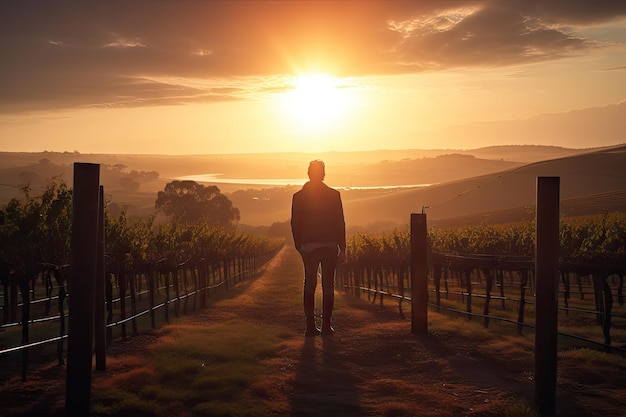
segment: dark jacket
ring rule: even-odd
[[[342,203],[339,191],[329,187],[322,182],[309,182],[305,183],[301,190],[295,193],[292,200],[291,227],[295,246],[299,251],[302,243],[323,242],[336,242],[342,250],[346,247],[345,224]]]

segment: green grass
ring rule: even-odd
[[[264,372],[261,361],[274,355],[285,329],[277,326],[260,326],[241,320],[235,320],[205,327],[187,326],[183,318],[179,323],[164,327],[165,334],[157,345],[147,352],[140,369],[136,369],[125,378],[115,381],[116,385],[94,392],[93,416],[160,416],[179,415],[183,408],[194,416],[258,416],[264,413],[263,405],[252,397],[250,387]]]

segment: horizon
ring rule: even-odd
[[[189,1],[146,3],[111,2],[85,5],[78,3],[3,2],[0,6],[0,22],[4,33],[0,48],[5,60],[0,70],[0,141],[3,151],[26,152],[77,150],[89,154],[199,155],[292,152],[306,153],[417,149],[472,149],[489,146],[538,144],[578,149],[623,143],[626,125],[626,3],[617,1],[590,3],[513,1],[504,3],[482,0],[462,2],[428,0],[419,2],[331,2],[301,1],[279,2],[201,2]]]
[[[527,144],[505,144],[491,145],[469,148],[386,148],[359,150],[344,150],[338,151],[330,150],[318,152],[294,151],[270,151],[248,152],[224,153],[197,153],[193,154],[159,153],[122,153],[100,152],[82,152],[77,149],[71,151],[67,150],[61,150],[57,151],[49,150],[22,151],[0,150],[0,154],[43,154],[86,155],[121,156],[138,156],[157,157],[162,156],[166,157],[170,156],[175,157],[193,157],[224,156],[241,157],[255,155],[313,155],[355,153],[394,153],[411,151],[432,153],[445,152],[464,152],[469,153],[482,150],[501,148],[540,148],[579,151],[591,150],[591,151],[625,146],[626,142],[618,142],[605,145],[595,146],[570,147],[557,145]]]
[[[625,145],[581,150],[513,145],[466,152],[386,151],[352,154],[336,153],[323,156],[327,169],[326,183],[344,192],[346,215],[351,225],[382,227],[406,221],[406,215],[417,207],[429,206],[431,219],[476,218],[482,216],[488,221],[502,219],[501,212],[508,219],[525,215],[527,207],[534,202],[536,177],[557,175],[562,178],[561,201],[578,201],[562,208],[570,214],[610,209],[623,212],[624,168]],[[100,180],[111,203],[118,207],[126,207],[130,216],[148,216],[154,214],[154,198],[169,182],[187,177],[200,183],[217,186],[241,212],[241,224],[256,226],[268,225],[288,219],[291,193],[305,181],[306,167],[313,156],[308,154],[224,155],[136,155],[53,153],[14,154],[2,151],[0,201],[7,202],[13,198],[22,199],[23,184],[29,183],[34,197],[45,191],[53,179],[73,179],[72,163],[77,162],[101,164]],[[201,177],[212,173],[223,174],[204,182]]]

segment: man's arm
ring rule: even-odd
[[[341,196],[338,190],[337,192],[338,199],[337,224],[337,232],[338,240],[337,240],[339,248],[338,261],[340,263],[346,263],[346,232],[345,221],[342,203]]]
[[[292,235],[295,247],[299,251],[301,247],[301,229],[300,212],[298,208],[298,203],[295,194],[292,199],[291,218],[290,224],[291,222]]]

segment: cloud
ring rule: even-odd
[[[590,25],[613,21],[622,20],[626,11],[626,3],[621,0],[601,0],[597,1],[577,0],[552,0],[548,1],[540,0],[505,0],[501,3],[508,4],[512,7],[519,10],[526,15],[535,17],[542,20],[547,24],[572,25]],[[499,1],[494,0],[494,4]]]
[[[620,0],[591,2],[582,0],[495,0],[471,1],[424,0],[420,1],[330,1],[228,2],[194,1],[130,2],[114,1],[85,4],[72,2],[3,2],[0,6],[0,54],[4,57],[0,72],[0,112],[101,105],[155,105],[242,98],[248,94],[244,88],[224,94],[193,87],[163,83],[164,79],[223,79],[288,74],[313,69],[344,75],[392,74],[464,67],[495,67],[555,59],[580,53],[599,46],[597,42],[575,35],[575,28],[605,23],[626,17],[626,2]]]
[[[104,45],[105,47],[116,48],[128,48],[147,47],[140,39],[136,37],[131,39],[127,39],[122,37],[117,37],[117,39],[108,43]]]
[[[411,63],[416,67],[423,67],[433,69],[461,67],[502,66],[557,58],[571,54],[583,49],[591,47],[590,42],[547,27],[536,19],[532,19],[516,10],[498,7],[486,7],[463,16],[457,11],[448,11],[435,19],[430,18],[426,21],[411,22],[409,26],[413,28],[407,31],[401,48],[403,52],[404,62]]]

